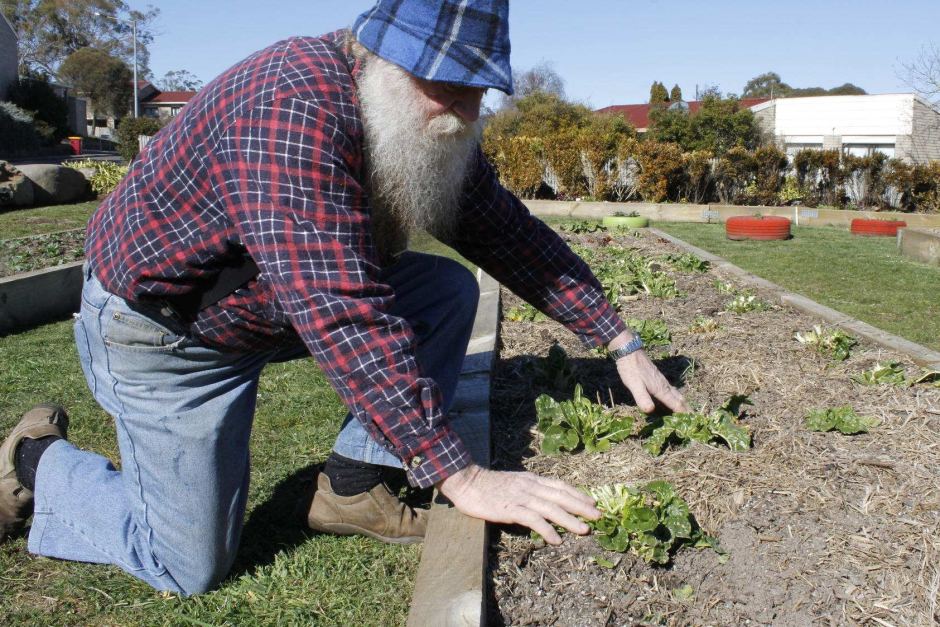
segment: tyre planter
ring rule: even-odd
[[[899,228],[903,228],[907,226],[905,221],[899,220],[883,220],[859,218],[851,220],[850,230],[852,234],[867,236],[884,236],[895,237]]]
[[[602,218],[602,223],[605,227],[612,228],[629,228],[633,229],[638,228],[644,228],[648,226],[649,222],[648,218],[641,216],[607,216]]]
[[[776,216],[735,216],[727,219],[725,223],[727,238],[733,240],[785,240],[791,238],[791,221],[787,218]]]

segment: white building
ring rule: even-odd
[[[774,99],[751,107],[763,129],[774,136],[781,148],[791,155],[803,148],[837,149],[849,154],[864,156],[876,151],[914,163],[940,159],[940,111],[915,94],[883,94],[879,95],[804,97]]]

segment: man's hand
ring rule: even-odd
[[[638,350],[622,358],[618,359],[616,363],[617,369],[623,383],[631,393],[639,408],[646,413],[651,413],[656,408],[653,399],[657,399],[672,411],[678,413],[685,413],[691,411],[681,393],[669,383],[643,350]],[[613,350],[629,342],[632,337],[624,333],[620,335],[608,345],[609,350]]]
[[[471,465],[444,479],[438,486],[441,493],[451,501],[458,510],[465,514],[492,522],[525,525],[539,534],[550,544],[561,544],[561,538],[552,525],[552,522],[580,535],[587,534],[590,529],[587,524],[575,517],[579,516],[591,520],[597,520],[602,513],[595,508],[593,499],[564,482],[556,479],[543,477],[527,472],[509,472],[488,470],[476,465]]]

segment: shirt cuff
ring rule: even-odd
[[[441,436],[407,458],[403,459],[403,466],[405,470],[410,484],[415,487],[422,488],[430,487],[471,464],[472,460],[466,447],[457,434],[448,428],[444,430]]]
[[[629,330],[627,326],[619,316],[614,308],[605,300],[595,321],[595,332],[585,338],[585,344],[589,344],[595,347],[605,347],[620,334]]]

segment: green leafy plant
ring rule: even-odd
[[[684,447],[695,441],[710,444],[716,441],[722,441],[733,451],[742,451],[751,448],[751,436],[747,428],[738,424],[737,418],[741,413],[742,406],[753,404],[745,395],[734,395],[718,409],[708,414],[702,412],[672,414],[644,427],[640,435],[646,439],[642,445],[644,449],[654,456],[660,455],[669,445],[674,443]]]
[[[640,217],[639,212],[635,211],[626,212],[620,211],[615,211],[613,215],[616,217]]]
[[[86,160],[67,162],[65,166],[75,169],[92,169],[93,173],[89,180],[91,187],[95,194],[100,195],[110,194],[127,174],[129,166],[106,161],[101,161],[86,159]]]
[[[842,361],[848,358],[852,347],[858,344],[857,338],[847,334],[840,329],[831,329],[823,331],[820,325],[815,325],[812,331],[796,334],[795,339],[805,346],[813,348],[820,354],[828,354],[833,360]]]
[[[713,285],[719,294],[735,294],[737,290],[732,283],[719,280],[715,280]]]
[[[603,516],[599,520],[588,522],[594,532],[595,539],[600,546],[610,551],[635,553],[648,563],[667,564],[678,549],[684,546],[718,549],[717,541],[703,533],[692,515],[686,502],[676,494],[674,487],[666,481],[653,481],[638,487],[632,487],[622,484],[614,484],[592,488],[590,492]]]
[[[679,291],[674,280],[664,273],[652,271],[648,271],[640,274],[640,283],[644,292],[652,296],[662,298],[673,298],[679,295]]]
[[[631,318],[627,320],[627,325],[637,333],[641,338],[646,347],[661,346],[667,345],[671,343],[671,334],[664,320],[659,318],[647,319],[639,319]]]
[[[505,315],[506,320],[514,322],[537,322],[550,319],[534,307],[527,303],[509,308]]]
[[[741,314],[758,311],[764,311],[770,308],[769,304],[759,299],[755,295],[744,292],[740,292],[732,300],[727,302],[725,306],[725,311]]]
[[[804,425],[812,431],[826,432],[836,430],[846,435],[866,433],[879,423],[876,419],[857,415],[851,406],[842,406],[842,407],[813,410],[804,419]]]
[[[911,381],[911,385],[923,383],[928,383],[935,387],[940,388],[940,371],[924,368],[920,377]]]
[[[562,231],[577,234],[581,234],[599,232],[603,232],[607,230],[603,225],[597,222],[583,220],[572,223],[563,224],[558,228]]]
[[[580,385],[575,385],[573,398],[569,401],[558,402],[546,394],[540,395],[535,402],[538,419],[537,428],[543,435],[541,447],[542,452],[548,455],[555,454],[563,450],[574,451],[583,445],[585,452],[602,452],[609,449],[610,443],[623,441],[632,434],[634,421],[632,417],[618,414],[584,397]]]
[[[663,260],[678,269],[690,272],[706,272],[710,266],[709,262],[701,259],[692,253],[678,254],[672,253],[664,256]]]
[[[702,316],[697,316],[690,326],[689,331],[692,333],[709,333],[715,331],[719,328],[718,322],[713,318]]]
[[[853,375],[849,378],[854,381],[863,385],[890,385],[901,386],[907,384],[907,382],[904,369],[899,362],[878,362],[872,369],[865,371],[858,375]]]

